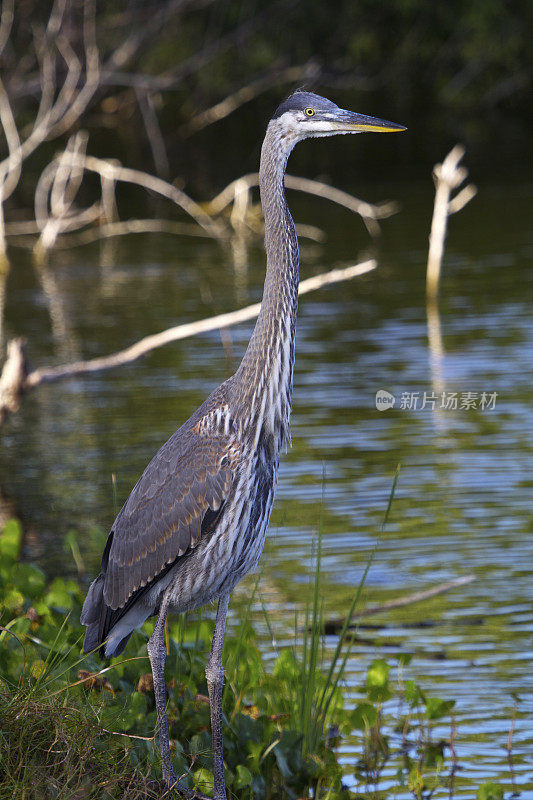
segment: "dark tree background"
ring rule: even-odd
[[[528,0],[449,0],[431,3],[426,0],[334,0],[168,0],[164,2],[133,0],[129,2],[72,0],[54,4],[33,0],[4,2],[4,14],[12,7],[14,20],[1,54],[1,75],[20,129],[34,116],[42,89],[43,43],[55,37],[52,9],[65,5],[57,47],[64,49],[54,66],[58,92],[68,48],[80,58],[83,78],[83,24],[88,12],[93,13],[101,73],[98,88],[75,124],[90,131],[90,151],[173,179],[177,174],[190,192],[205,196],[240,173],[256,168],[262,124],[283,96],[299,85],[330,95],[341,105],[401,122],[409,127],[409,136],[402,138],[402,160],[394,153],[389,167],[426,172],[451,144],[461,140],[468,148],[470,165],[503,171],[520,165],[528,149],[530,126],[532,3]],[[55,139],[34,153],[36,170],[59,148]],[[376,141],[369,136],[363,145],[361,163],[372,165]],[[324,152],[323,172],[335,171],[330,152]],[[313,162],[313,148],[299,158]],[[26,199],[29,203],[32,188],[26,185]],[[25,190],[23,181],[17,195]]]

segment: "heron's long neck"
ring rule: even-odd
[[[288,433],[293,381],[294,346],[299,280],[299,255],[297,238],[293,221],[286,202],[284,188],[284,174],[291,147],[281,136],[275,122],[270,122],[262,148],[259,179],[262,205],[265,222],[265,246],[267,257],[267,267],[261,309],[245,355],[236,375],[242,400],[241,406],[258,437],[263,432],[274,437],[275,444],[280,448]]]

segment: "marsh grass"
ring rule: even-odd
[[[321,514],[315,545],[315,565],[313,577],[309,583],[303,623],[303,638],[299,636],[299,623],[297,611],[295,617],[294,646],[292,650],[293,673],[295,679],[292,688],[291,706],[295,708],[294,726],[302,732],[303,753],[313,753],[334,733],[338,717],[343,709],[342,682],[357,632],[356,628],[350,631],[350,625],[355,611],[360,601],[363,588],[378,545],[378,541],[370,554],[340,631],[332,653],[326,647],[324,608],[321,589],[323,534],[323,522]],[[394,477],[388,502],[381,527],[381,532],[387,523],[395,494],[400,468],[398,467]],[[323,476],[323,493],[326,484]],[[297,642],[302,639],[300,648]]]
[[[328,800],[361,797],[377,800],[390,795],[428,799],[440,788],[453,798],[456,762],[445,755],[450,741],[434,738],[434,728],[453,713],[453,701],[427,696],[414,681],[403,679],[410,657],[399,656],[396,682],[391,679],[391,665],[380,658],[371,663],[356,702],[345,703],[344,678],[356,631],[347,630],[376,550],[371,553],[338,639],[333,643],[324,636],[324,611],[321,592],[322,524],[320,519],[314,549],[315,562],[302,615],[295,615],[293,644],[280,650],[271,668],[267,670],[250,621],[258,606],[258,580],[234,630],[230,629],[225,646],[224,745],[226,780],[229,796],[241,800],[295,800],[306,797]],[[84,592],[76,581],[57,578],[50,583],[38,567],[20,562],[21,528],[13,519],[0,533],[0,800],[97,800],[166,797],[160,782],[161,768],[155,736],[156,714],[146,644],[153,622],[133,634],[126,656],[103,665],[95,655],[82,653],[83,628],[78,621]],[[173,617],[167,629],[167,703],[173,762],[177,774],[186,785],[210,793],[213,784],[209,709],[204,671],[213,625],[199,614]],[[361,749],[350,770],[363,794],[345,787],[346,766],[340,765],[336,744],[357,730]],[[81,572],[84,568],[75,538],[70,533],[65,544]],[[492,784],[483,784],[478,797],[492,798]],[[383,524],[388,521],[397,480],[396,474]],[[263,605],[264,619],[273,639],[273,625]],[[388,711],[394,700],[394,723]]]
[[[66,622],[59,630],[44,659],[35,658],[30,637],[30,646],[10,630],[3,629],[2,634],[10,638],[22,653],[22,666],[16,684],[3,675],[0,682],[0,799],[31,800],[73,800],[119,797],[131,800],[161,796],[156,783],[148,779],[132,767],[127,751],[118,740],[104,735],[96,706],[82,703],[84,692],[74,691],[81,683],[70,684],[65,679],[80,661],[77,648],[65,647],[62,637]]]
[[[66,697],[56,696],[48,699],[35,695],[30,698],[23,689],[18,692],[0,691],[0,711],[2,722],[1,741],[2,761],[0,769],[0,797],[30,800],[76,799],[111,797],[122,797],[133,800],[157,795],[150,792],[150,783],[131,767],[126,751],[112,740],[102,747],[102,732],[96,719],[90,717],[81,706],[71,704]]]

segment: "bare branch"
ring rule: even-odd
[[[94,221],[101,213],[101,204],[97,203],[81,212],[74,212],[73,204],[84,174],[83,163],[88,137],[86,132],[81,131],[70,137],[64,152],[47,166],[40,177],[35,192],[35,212],[36,220],[41,232],[39,239],[34,248],[35,253],[40,256],[55,244],[58,235],[65,231],[81,227]]]
[[[97,158],[93,156],[85,156],[76,158],[82,168],[113,180],[135,184],[154,192],[172,201],[187,213],[203,228],[212,236],[217,238],[226,236],[225,230],[221,224],[214,220],[194,201],[184,192],[174,185],[160,178],[139,170],[124,167],[118,163]]]
[[[178,222],[173,220],[148,218],[150,219],[133,219],[122,221],[114,221],[104,222],[96,227],[74,232],[63,231],[61,237],[55,244],[55,249],[67,249],[74,246],[80,246],[105,239],[131,234],[162,233],[199,237],[212,239],[211,235],[197,225]],[[6,224],[6,232],[12,243],[23,245],[25,241],[29,241],[32,248],[34,236],[41,231],[35,221],[20,221]],[[102,204],[101,213],[106,220],[107,214]]]
[[[398,211],[398,204],[394,202],[387,202],[374,205],[366,202],[348,193],[318,181],[286,174],[285,179],[285,184],[287,188],[312,194],[329,200],[359,214],[363,219],[371,235],[375,236],[379,231],[377,220],[389,217]],[[221,192],[207,204],[207,210],[212,214],[217,215],[234,200],[237,193],[241,193],[245,186],[249,188],[259,184],[259,173],[250,173],[232,182]]]
[[[327,199],[356,213],[361,216],[370,234],[374,237],[380,233],[380,229],[377,220],[390,217],[400,209],[397,202],[386,202],[376,205],[363,201],[348,193],[318,181],[287,175],[286,180],[287,188],[305,192]]]
[[[463,145],[456,145],[446,157],[442,163],[434,166],[433,175],[436,188],[434,207],[429,242],[426,289],[428,301],[435,302],[438,292],[441,266],[444,250],[449,215],[455,213],[464,207],[477,193],[477,189],[474,185],[470,184],[463,188],[454,198],[450,200],[451,193],[466,179],[468,172],[466,168],[458,165],[465,153]]]
[[[0,123],[3,129],[8,149],[8,157],[0,165],[0,260],[6,261],[7,244],[5,236],[4,203],[14,189],[20,178],[21,166],[20,161],[16,155],[20,145],[20,140],[8,96],[0,78]]]
[[[55,249],[66,249],[76,246],[80,246],[102,240],[131,234],[164,233],[182,236],[188,236],[204,238],[213,238],[205,230],[194,224],[184,223],[173,220],[148,218],[150,219],[131,219],[123,221],[116,220],[106,221],[99,225],[82,231],[70,232],[64,229],[55,244]],[[40,230],[36,220],[14,222],[6,224],[6,235],[10,237],[11,244],[32,247],[35,234],[39,234]],[[304,224],[296,224],[296,230],[299,238],[305,238],[318,243],[324,242],[326,238],[324,231],[315,226]],[[102,204],[101,212],[104,218],[109,220],[108,213]]]
[[[59,32],[63,22],[64,16],[67,6],[68,0],[54,0],[52,10],[47,24],[46,31],[47,36],[54,38]]]
[[[3,175],[1,201],[5,202],[17,186],[20,176],[23,161],[47,139],[57,136],[70,128],[84,112],[99,84],[99,59],[95,36],[95,0],[88,0],[84,4],[84,24],[83,28],[86,77],[84,86],[78,92],[77,87],[81,71],[81,64],[67,39],[61,32],[67,0],[57,0],[52,9],[42,41],[36,42],[35,48],[40,66],[40,76],[41,90],[38,111],[25,141],[20,140],[9,98],[2,84],[0,88],[0,119],[8,145],[8,155],[0,164],[0,182]],[[65,61],[67,68],[66,76],[56,98],[56,57],[53,51],[55,46]]]
[[[36,220],[25,220],[14,222],[6,223],[5,227],[6,235],[12,237],[31,236],[39,233],[40,230]]]
[[[99,54],[96,42],[96,0],[86,0],[83,4],[84,14],[83,34],[85,57],[86,76],[84,85],[70,105],[66,105],[62,97],[55,115],[59,118],[48,133],[46,138],[56,137],[67,131],[83,114],[98,88],[100,76]]]
[[[157,174],[168,178],[170,171],[169,163],[165,144],[159,123],[151,92],[147,90],[136,89],[136,94],[148,139],[151,149]]]
[[[325,241],[327,237],[324,231],[316,226],[300,223],[296,223],[295,225],[297,236],[300,238],[305,238],[318,243],[321,243]]]
[[[52,46],[45,35],[38,36],[34,29],[34,48],[39,68],[38,76],[40,93],[38,110],[34,120],[29,125],[22,129],[22,139],[32,144],[26,144],[27,151],[21,152],[21,161],[28,154],[32,153],[32,145],[34,141],[39,145],[45,138],[40,134],[46,129],[54,103],[56,88],[56,65]]]
[[[177,326],[144,338],[124,350],[107,356],[54,367],[37,369],[29,374],[24,382],[23,389],[33,388],[45,382],[52,382],[77,375],[97,372],[131,363],[155,349],[172,342],[202,333],[227,327],[255,318],[259,314],[260,302],[241,309],[195,322]],[[330,284],[350,279],[370,271],[376,267],[376,261],[370,260],[356,265],[332,270],[302,281],[299,288],[300,296]]]
[[[388,601],[376,606],[371,606],[354,614],[352,618],[354,622],[350,627],[356,626],[358,619],[379,614],[395,609],[404,607],[427,600],[431,598],[459,587],[470,583],[476,580],[476,576],[472,574],[460,577],[447,582],[438,584],[428,589]],[[326,621],[326,631],[330,634],[340,631],[344,626],[345,622],[345,618],[338,618]]]
[[[102,205],[103,218],[107,224],[115,224],[118,220],[118,213],[115,190],[116,190],[116,181],[107,175],[100,175],[101,183]]]
[[[6,140],[8,151],[8,157],[0,163],[0,180],[2,183],[2,202],[9,196],[18,182],[20,175],[21,167],[21,163],[18,157],[18,152],[20,145],[20,139],[9,99],[2,81],[0,77],[0,120]]]
[[[60,34],[57,38],[55,42],[57,49],[67,68],[67,71],[62,86],[60,87],[53,111],[53,119],[59,119],[70,106],[78,90],[78,86],[83,70],[83,65],[66,37]],[[47,90],[47,82],[43,73],[43,80],[42,93],[45,94]],[[40,120],[38,116],[35,125]],[[54,90],[54,84],[51,89]]]
[[[450,200],[448,207],[448,214],[450,215],[456,213],[464,208],[477,193],[477,188],[474,184],[469,184],[461,190],[455,197]]]
[[[14,19],[14,0],[3,0],[2,4],[2,8],[0,16],[0,55],[1,55],[9,39]]]
[[[65,215],[74,200],[83,178],[83,171],[77,159],[85,155],[89,135],[84,131],[80,131],[70,137],[64,152],[59,160],[59,164],[50,195],[51,211],[56,216]]]
[[[86,133],[80,132],[70,139],[64,152],[55,158],[42,172],[35,191],[35,217],[41,234],[34,251],[40,256],[55,244],[58,236],[62,233],[93,222],[103,211],[106,219],[111,222],[116,215],[114,188],[116,181],[132,183],[168,198],[190,215],[210,237],[226,238],[226,230],[222,224],[212,219],[182,190],[162,179],[144,172],[124,167],[118,163],[85,155]],[[102,201],[77,214],[72,211],[74,199],[86,170],[94,172],[100,176],[102,188]]]

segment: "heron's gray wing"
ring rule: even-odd
[[[232,436],[205,434],[201,420],[197,425],[184,427],[176,432],[157,453],[145,470],[116,519],[110,536],[111,540],[105,572],[104,597],[106,605],[112,609],[122,608],[132,594],[150,582],[171,563],[197,545],[201,537],[209,534],[215,524],[232,487],[241,451]]]

